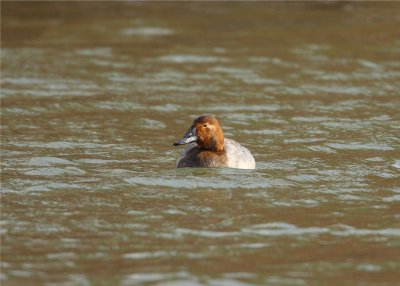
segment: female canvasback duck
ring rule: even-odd
[[[211,115],[205,114],[195,119],[193,123],[188,130],[182,139],[173,144],[174,146],[192,143],[184,152],[182,157],[177,161],[177,168],[188,167],[224,167],[246,169],[255,169],[255,160],[249,150],[242,146],[234,140],[224,138],[224,133],[219,123],[215,117]]]

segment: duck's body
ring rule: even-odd
[[[191,144],[184,152],[182,157],[177,161],[177,168],[188,167],[222,167],[248,169],[254,169],[256,164],[254,159],[249,150],[242,146],[237,142],[233,140],[225,138],[221,127],[216,119],[210,115],[202,115],[196,119],[185,135],[183,139],[173,145]]]
[[[253,169],[255,168],[255,161],[249,150],[242,146],[237,142],[233,140],[225,138],[224,143],[224,147],[223,151],[216,152],[205,150],[198,146],[197,144],[193,143],[188,147],[185,150],[182,157],[177,161],[177,168],[188,167],[226,167],[230,168]]]

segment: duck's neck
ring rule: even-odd
[[[216,141],[218,140],[213,141],[210,147],[211,151],[220,152],[222,152],[224,149],[224,140],[222,137],[222,141],[220,140]]]
[[[223,151],[224,147],[224,134],[221,128],[218,129],[220,129],[216,136],[215,136],[213,144],[214,150],[218,152]]]
[[[218,138],[214,138],[206,142],[199,142],[198,145],[203,149],[214,152],[222,152],[224,149],[224,138],[223,136]]]

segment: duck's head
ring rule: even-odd
[[[219,123],[215,117],[209,114],[205,114],[195,119],[193,123],[186,133],[182,139],[173,144],[174,146],[187,144],[189,143],[196,142],[198,146],[206,150],[213,151],[222,151],[224,147],[224,134],[222,129]]]

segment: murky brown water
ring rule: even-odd
[[[1,194],[1,285],[235,285],[393,285],[400,282],[400,115],[400,20],[398,3],[362,4],[184,3],[22,3],[2,2],[1,149],[2,161]],[[203,113],[213,113],[220,119],[227,136],[240,142],[251,150],[258,163],[255,171],[227,169],[175,169],[175,162],[183,148],[172,148],[172,142],[182,136],[194,117]]]

